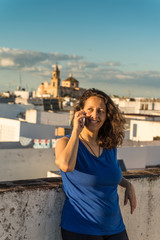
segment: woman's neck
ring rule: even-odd
[[[98,132],[90,132],[85,126],[84,128],[81,133],[82,134],[80,134],[85,141],[89,142],[94,145],[97,144],[97,140]]]

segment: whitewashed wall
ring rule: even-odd
[[[30,105],[14,104],[10,104],[0,103],[0,117],[13,119],[17,119],[17,114],[19,114],[21,112],[25,112],[27,108],[28,109],[32,109],[36,107],[34,105]]]
[[[21,137],[25,137],[35,139],[35,138],[44,139],[53,139],[55,136],[55,126],[48,125],[42,124],[34,124],[25,122],[21,122],[20,129],[20,135]]]
[[[127,170],[132,169],[144,169],[146,166],[146,149],[145,149],[142,147],[120,147],[122,148],[118,148],[117,154],[117,158],[123,160],[127,169]]]
[[[43,139],[53,139],[55,136],[55,126],[48,125],[42,124],[36,124],[24,122],[22,122],[18,120],[4,118],[0,118],[0,142],[17,142],[20,140],[20,136],[34,139],[36,138]]]
[[[16,183],[8,182],[8,186],[4,183],[0,183],[0,239],[3,240],[9,239],[16,240],[24,239],[29,240],[61,240],[60,229],[59,225],[60,221],[61,212],[64,200],[64,195],[61,188],[60,183],[50,182],[39,182],[39,186],[36,182],[29,182],[24,187],[24,181],[17,188]],[[129,180],[135,185],[135,187],[137,198],[137,207],[133,215],[130,214],[130,209],[129,205],[123,207],[124,195],[124,190],[119,186],[120,204],[122,213],[129,237],[130,240],[158,240],[160,235],[160,229],[159,225],[160,219],[160,193],[159,189],[160,183],[160,176],[156,177],[135,177]]]
[[[28,179],[43,178],[47,177],[47,172],[51,170],[58,170],[58,167],[55,165],[54,160],[54,149],[37,149],[27,148],[25,149],[0,149],[0,165],[1,163],[0,172],[0,181],[6,181],[17,180]]]
[[[122,112],[127,113],[139,113],[140,106],[140,102],[134,101],[119,101],[119,107]]]
[[[19,141],[20,129],[20,122],[17,120],[2,118],[0,118],[0,142],[15,142]]]
[[[33,109],[27,109],[26,111],[25,120],[26,122],[31,123],[37,123],[37,110]]]
[[[150,121],[135,120],[131,120],[130,125],[130,139],[134,141],[152,141],[153,139],[153,137],[160,136],[160,122]],[[135,136],[133,136],[133,125],[136,124],[137,124],[137,135]]]
[[[52,125],[57,126],[57,125],[60,126],[69,126],[70,113],[68,112],[59,112],[53,113],[55,112],[50,112],[38,111],[37,114],[37,123],[42,124]]]
[[[140,147],[122,147],[118,148],[118,150],[117,155],[118,159],[123,159],[126,167],[128,170],[133,169],[143,169],[147,167],[148,166],[155,166],[160,165],[160,146],[144,146]]]
[[[27,122],[40,124],[51,125],[58,126],[56,125],[62,126],[67,125],[65,126],[69,125],[70,115],[70,113],[68,112],[52,112],[38,111],[33,109],[31,110],[26,110],[26,120]]]
[[[54,149],[39,149],[26,148],[22,149],[0,149],[0,157],[1,164],[0,171],[0,181],[20,180],[25,179],[39,178],[46,177],[48,171],[57,171],[58,169],[54,162],[55,158],[54,153]],[[128,170],[135,169],[143,169],[147,166],[153,166],[160,165],[160,146],[146,146],[144,147],[124,147],[118,148],[118,159],[123,159],[126,167]]]
[[[29,91],[24,91],[16,90],[18,91],[14,91],[14,95],[16,95],[18,97],[25,98],[23,99],[28,99],[30,94]]]
[[[160,111],[160,102],[155,102],[154,105],[154,109]]]

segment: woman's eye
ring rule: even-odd
[[[103,109],[99,109],[98,113],[99,112],[100,113],[104,113],[104,110]]]

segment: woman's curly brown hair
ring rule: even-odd
[[[119,109],[114,103],[110,97],[105,93],[97,89],[93,88],[85,91],[74,108],[74,114],[75,116],[75,112],[79,111],[84,108],[85,102],[89,97],[95,96],[99,97],[103,99],[106,105],[106,119],[103,125],[100,129],[98,133],[98,139],[99,145],[107,149],[111,149],[116,147],[122,144],[125,135],[124,132],[124,128],[125,120],[122,115]],[[73,122],[74,116],[72,120],[72,124],[73,126]]]

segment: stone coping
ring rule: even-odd
[[[151,177],[156,177],[160,176],[160,168],[158,167],[156,168],[149,168],[137,170],[129,170],[125,172],[122,172],[123,176],[126,178],[136,178]]]
[[[6,181],[1,181],[0,184],[0,195],[2,192],[15,191],[22,191],[27,190],[44,189],[51,189],[55,188],[57,189],[62,187],[62,182],[61,178],[53,177],[55,178],[48,178],[30,179],[24,180]]]
[[[50,178],[29,179],[25,180],[5,181],[0,181],[0,194],[4,192],[14,191],[16,192],[20,191],[29,190],[44,189],[46,190],[56,188],[57,190],[61,188],[62,188],[62,179],[58,177],[52,177]],[[148,177],[149,178],[155,179],[158,177],[160,177],[160,168],[149,168],[151,169],[136,170],[132,170],[124,172],[122,172],[123,176],[128,179],[144,178]]]

